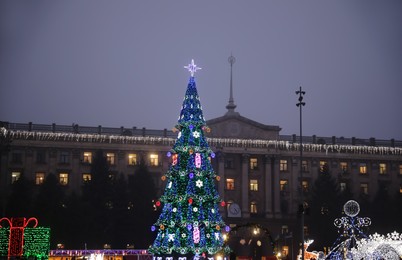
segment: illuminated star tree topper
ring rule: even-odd
[[[194,77],[194,73],[198,70],[203,69],[199,67],[196,67],[198,66],[194,63],[194,59],[192,59],[190,65],[189,63],[186,67],[185,65],[184,68],[188,69],[189,73],[190,71],[191,77]]]

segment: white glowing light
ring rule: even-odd
[[[193,132],[193,137],[198,138],[200,137],[200,132],[196,131]]]
[[[203,182],[201,180],[197,180],[196,182],[196,186],[200,188],[203,186]]]
[[[189,73],[190,71],[191,77],[194,77],[194,73],[198,70],[202,68],[198,67],[197,66],[194,62],[194,58],[193,60],[192,58],[191,63],[186,66],[183,67],[187,69],[188,69]]]

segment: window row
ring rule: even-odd
[[[289,181],[286,179],[280,179],[279,182],[279,189],[282,195],[287,195],[289,191],[290,193],[289,185]],[[235,190],[236,186],[234,178],[226,178],[225,181],[225,189],[231,191],[231,190]],[[249,182],[249,191],[258,191],[259,189],[259,181],[256,179],[250,179]],[[368,195],[369,193],[369,187],[368,183],[360,183],[359,189],[361,194]],[[303,180],[302,183],[303,192],[307,193],[308,192],[310,191],[310,182],[306,180]],[[346,191],[349,187],[348,187],[346,182],[340,182],[339,185],[340,191],[342,192]],[[402,185],[401,183],[399,192],[402,194]]]
[[[58,158],[57,162],[61,164],[70,164],[72,159],[72,152],[68,151],[59,151],[58,154]],[[147,161],[149,166],[160,166],[160,159],[158,153],[152,153],[148,155]],[[80,157],[81,162],[87,164],[91,164],[93,160],[94,153],[91,151],[83,151]],[[128,153],[125,159],[128,165],[135,165],[139,164],[139,155],[136,153]],[[15,164],[23,164],[23,152],[13,152],[11,156],[11,162]],[[37,150],[35,153],[36,163],[46,163],[46,154],[44,150]],[[105,155],[108,163],[111,165],[117,165],[117,154],[112,152],[107,152]]]
[[[333,167],[338,168],[339,172],[346,173],[350,171],[351,167],[350,162],[342,161],[338,163],[333,161]],[[379,174],[387,174],[389,171],[387,163],[379,163],[377,164],[372,164],[371,167],[373,169],[378,169]],[[289,160],[285,159],[279,159],[279,172],[290,172],[290,165]],[[357,167],[360,174],[368,174],[368,163],[362,162],[357,163],[353,163],[353,167]],[[248,164],[250,170],[258,170],[260,164],[259,159],[255,157],[250,157]],[[319,168],[320,172],[325,172],[329,170],[328,162],[320,159],[319,164]],[[301,167],[303,172],[310,172],[311,168],[308,160],[302,160],[302,164]],[[234,168],[234,158],[225,158],[225,168],[230,169]],[[402,164],[399,164],[398,173],[402,176]]]
[[[57,177],[58,179],[60,184],[64,186],[68,185],[70,181],[70,173],[68,172],[62,172],[64,171],[57,173]],[[36,172],[34,177],[35,177],[34,181],[36,185],[40,185],[44,183],[46,176],[47,175],[43,172]],[[22,172],[18,171],[12,171],[11,174],[11,182],[13,183],[17,181],[21,178],[22,174]],[[81,177],[82,183],[86,182],[91,181],[92,177],[91,173],[82,173]],[[109,178],[113,178],[115,174],[111,173],[110,172]]]

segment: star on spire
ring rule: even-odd
[[[198,66],[194,63],[194,59],[192,59],[190,65],[189,63],[186,67],[185,65],[184,68],[188,69],[189,73],[190,71],[191,77],[194,77],[194,73],[198,70],[203,68],[197,67]]]

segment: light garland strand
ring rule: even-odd
[[[13,139],[49,141],[76,142],[103,143],[134,144],[161,145],[172,146],[176,141],[176,139],[167,137],[139,136],[125,136],[113,135],[91,134],[67,133],[37,132],[8,130],[5,128],[0,128],[0,136],[6,137],[8,136]],[[375,155],[393,155],[398,156],[402,155],[402,148],[398,147],[386,147],[382,146],[378,147],[373,146],[351,145],[325,144],[303,144],[303,151],[309,152],[338,153],[366,154]],[[217,147],[257,148],[294,151],[299,151],[299,144],[280,140],[243,139],[227,138],[205,138],[211,147]]]

